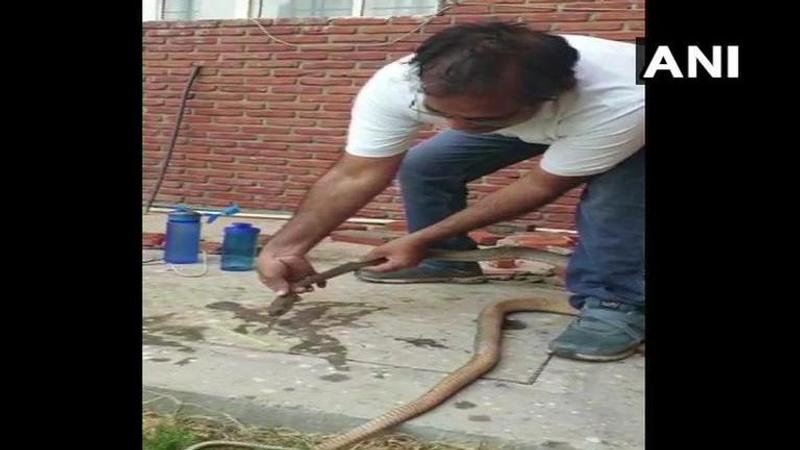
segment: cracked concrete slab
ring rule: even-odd
[[[381,285],[360,282],[348,274],[330,281],[327,287],[308,294],[289,313],[273,322],[265,313],[273,295],[261,285],[253,272],[220,272],[218,256],[210,256],[208,274],[198,278],[181,278],[164,265],[143,265],[143,376],[144,388],[164,392],[261,425],[291,426],[309,432],[342,432],[430,389],[438,380],[467,361],[471,354],[477,316],[482,307],[494,300],[535,296],[566,298],[566,293],[537,285],[481,284]],[[571,319],[563,316],[517,312],[506,320],[503,356],[498,367],[436,409],[407,423],[402,430],[430,438],[446,438],[501,443],[515,448],[644,449],[644,358],[638,354],[622,362],[594,364],[548,358],[545,346]],[[326,240],[309,255],[319,271],[365,254],[371,247]],[[254,221],[266,232],[274,232],[283,222],[224,218],[204,229],[205,237],[218,239],[224,226],[233,221]],[[163,231],[165,215],[149,215],[144,218],[145,231]]]

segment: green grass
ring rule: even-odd
[[[199,441],[198,437],[185,425],[171,421],[165,421],[158,424],[151,430],[144,434],[142,450],[182,450]]]
[[[313,450],[315,444],[323,440],[323,436],[303,433],[283,428],[268,428],[246,427],[229,421],[203,417],[166,416],[151,412],[143,414],[143,450],[184,450],[194,444],[209,440],[222,440],[251,442],[299,450]],[[350,449],[355,450],[492,450],[489,446],[467,446],[450,443],[421,441],[407,435],[389,434],[360,442]],[[229,450],[224,447],[214,447],[215,450]]]

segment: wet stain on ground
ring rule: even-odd
[[[498,387],[504,388],[508,388],[508,385],[507,385],[503,383],[496,383],[495,386]]]
[[[464,299],[461,297],[442,297],[442,300],[447,301],[459,301]]]
[[[547,440],[540,445],[544,448],[560,450],[578,450],[572,446],[565,442]]]
[[[475,422],[489,422],[491,421],[491,417],[486,415],[469,415],[468,420]]]
[[[172,360],[168,358],[167,358],[151,358],[150,361],[155,362],[168,362]]]
[[[150,328],[151,331],[162,333],[170,336],[179,337],[189,341],[197,342],[204,340],[203,331],[207,328],[200,326],[163,326],[165,327]]]
[[[226,311],[235,313],[234,317],[249,323],[269,323],[270,317],[267,313],[267,309],[265,305],[263,308],[249,308],[235,302],[225,301],[217,302],[206,305],[206,308],[213,310]]]
[[[329,374],[331,375],[327,375],[319,377],[320,379],[328,381],[337,382],[344,381],[349,379],[351,378],[347,376],[342,374]]]
[[[454,406],[458,409],[470,409],[476,407],[477,405],[471,402],[467,401],[460,401],[454,404]]]
[[[395,340],[406,342],[413,345],[417,347],[430,348],[441,348],[445,349],[450,348],[432,339],[424,338],[395,338]]]
[[[235,318],[243,320],[246,324],[263,324],[269,326],[256,329],[254,333],[265,333],[271,325],[275,325],[275,332],[284,337],[301,339],[300,343],[288,349],[290,354],[318,355],[324,358],[338,370],[347,371],[347,349],[338,339],[323,331],[329,328],[337,327],[350,328],[360,328],[366,326],[356,323],[358,319],[378,311],[388,309],[384,307],[371,306],[358,302],[304,302],[296,304],[285,318],[274,318],[268,315],[266,306],[258,308],[250,308],[234,302],[225,301],[208,304],[206,307],[213,310],[233,312]]]
[[[384,379],[386,378],[383,371],[381,371],[373,373],[373,377],[379,379]]]
[[[195,358],[194,358],[188,357],[190,358],[185,358],[181,360],[176,362],[175,365],[182,366],[188,365],[189,364],[194,361],[195,361]]]
[[[204,339],[203,333],[206,327],[167,324],[167,321],[176,317],[177,313],[168,313],[160,315],[143,317],[143,345],[147,345],[171,347],[175,347],[184,352],[194,352],[194,349],[188,347],[182,343],[171,339],[172,337],[179,338],[184,341],[198,342]]]
[[[187,346],[179,342],[167,339],[161,336],[156,335],[148,333],[143,333],[142,338],[142,344],[150,346],[173,347],[177,348],[177,351],[189,353],[195,352],[195,349]]]
[[[288,392],[295,391],[295,388],[289,387],[285,388],[283,390]]]
[[[168,320],[176,315],[176,313],[169,313],[160,315],[153,316],[149,316],[143,317],[143,326],[147,327],[153,325],[162,323]]]
[[[246,334],[245,335],[249,334],[249,331],[247,327],[251,326],[253,325],[244,324],[242,324],[238,326],[232,331],[242,334]]]
[[[502,328],[505,330],[517,330],[526,329],[527,325],[519,320],[509,319],[504,319]]]

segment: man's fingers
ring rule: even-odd
[[[278,261],[274,263],[265,265],[263,268],[258,267],[258,273],[260,281],[270,289],[276,292],[277,295],[285,295],[291,292],[291,287],[286,278],[287,276],[287,267],[282,262]]]
[[[313,286],[303,286],[293,285],[292,287],[292,291],[299,294],[302,293],[314,292],[312,291],[314,290]]]
[[[389,260],[385,262],[374,266],[365,267],[361,270],[380,273],[392,271],[400,269],[404,267],[398,262],[393,260]]]
[[[285,295],[292,291],[289,283],[285,279],[274,277],[276,278],[271,278],[261,277],[262,283],[275,292],[279,296]]]

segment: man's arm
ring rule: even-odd
[[[424,257],[425,249],[435,242],[471,231],[478,228],[504,220],[511,219],[544,206],[569,190],[586,181],[587,177],[568,177],[556,176],[536,167],[519,180],[485,197],[473,205],[433,225],[379,247],[364,258],[369,259],[384,257],[390,260],[386,263],[365,269],[380,272],[392,271],[417,265]]]
[[[345,154],[342,159],[313,185],[294,216],[269,242],[267,249],[272,253],[305,254],[332,230],[350,217],[390,184],[394,177],[402,160],[402,155],[384,158],[368,158]]]
[[[369,158],[345,154],[342,159],[313,185],[294,216],[268,243],[259,256],[258,269],[260,277],[266,285],[280,294],[292,290],[290,283],[297,281],[315,272],[303,256],[331,231],[355,213],[391,183],[403,158],[403,154],[382,158]]]

